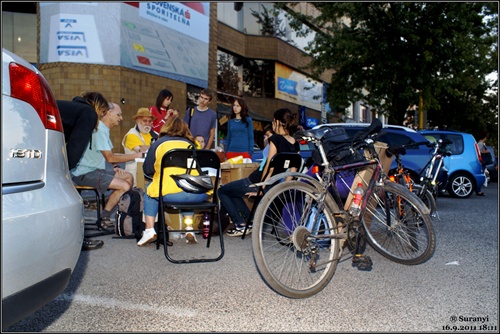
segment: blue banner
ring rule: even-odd
[[[306,126],[306,107],[304,106],[299,106],[299,121],[300,125],[305,126]]]
[[[297,89],[297,82],[295,81],[280,77],[278,77],[278,86],[277,86],[279,91],[293,95],[298,95]]]
[[[306,127],[308,128],[312,128],[319,124],[319,120],[317,118],[307,117],[306,118]]]

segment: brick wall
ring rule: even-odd
[[[157,95],[160,90],[166,88],[170,90],[174,96],[172,107],[179,110],[181,117],[186,111],[186,84],[166,78],[145,73],[122,67],[86,64],[61,63],[40,64],[40,69],[53,91],[56,99],[65,100],[70,100],[84,91],[100,91],[109,102],[115,102],[121,106],[123,115],[123,121],[111,129],[111,135],[114,147],[114,152],[124,152],[121,144],[122,138],[135,123],[131,118],[140,107],[149,107],[155,104]],[[125,104],[119,103],[123,97]]]

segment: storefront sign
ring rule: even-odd
[[[276,98],[291,102],[315,110],[321,110],[321,101],[323,86],[320,82],[314,80],[282,64],[276,63],[275,68],[276,81],[275,94]]]
[[[307,117],[306,120],[306,127],[308,128],[312,128],[316,126],[317,124],[318,126],[319,120],[317,118]]]

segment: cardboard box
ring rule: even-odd
[[[221,163],[221,185],[226,184],[233,181],[242,179],[247,177],[260,166],[260,163],[233,164],[227,163]],[[246,196],[244,199],[250,210],[253,206],[254,200],[252,199],[248,199]]]
[[[182,225],[182,216],[180,212],[181,211],[173,210],[167,210],[165,213],[165,221],[168,227],[169,226],[175,230],[180,230],[185,228],[186,227]],[[193,218],[193,229],[198,229],[198,225],[202,220],[204,213],[207,210],[193,210],[194,213]]]
[[[222,163],[221,166],[221,184],[226,184],[233,181],[242,179],[247,177],[260,166],[260,163],[235,164]]]
[[[143,162],[138,161],[137,163],[136,178],[136,187],[145,190],[144,188],[145,186],[145,181],[143,169]]]
[[[363,185],[363,189],[366,190],[368,184],[373,174],[373,169],[369,168],[361,171],[357,174],[352,183],[350,192],[346,200],[344,208],[346,210],[348,210],[351,204],[353,196],[352,193],[357,186],[360,181]],[[390,169],[391,164],[394,157],[388,158],[385,152],[388,147],[387,143],[379,142],[375,142],[375,149],[378,155],[382,165],[382,172],[387,173]],[[365,152],[365,156],[369,159],[368,152]]]

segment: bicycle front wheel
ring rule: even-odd
[[[413,184],[412,189],[413,193],[415,193],[431,211],[431,218],[437,218],[437,206],[435,198],[431,192],[427,189],[424,190],[422,186],[418,184]]]
[[[253,223],[252,241],[254,259],[259,272],[268,286],[281,295],[291,298],[307,298],[320,292],[332,279],[341,255],[340,248],[342,236],[340,234],[341,225],[337,223],[331,209],[338,213],[338,207],[328,193],[324,201],[318,198],[318,189],[302,181],[288,181],[271,188],[262,198],[256,211]]]
[[[435,233],[431,223],[430,211],[420,199],[407,188],[393,182],[387,182],[382,186],[375,186],[373,192],[368,201],[367,207],[362,219],[369,244],[378,252],[385,257],[395,262],[408,265],[415,265],[425,262],[433,255],[435,248]]]

